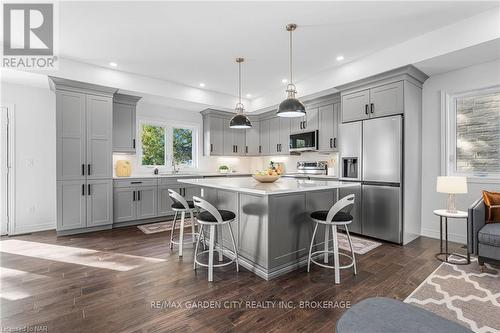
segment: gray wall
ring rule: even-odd
[[[439,220],[431,211],[446,207],[446,194],[435,193],[436,177],[441,175],[441,149],[441,111],[441,91],[451,94],[455,93],[500,85],[500,60],[468,67],[450,72],[432,76],[424,83],[423,92],[423,118],[422,153],[422,235],[431,237],[439,238]],[[469,180],[469,193],[457,196],[457,209],[466,210],[471,203],[481,196],[481,190],[500,191],[500,180],[495,183],[491,181],[482,182]],[[465,243],[466,232],[465,223],[461,220],[456,220],[449,224],[449,238],[454,241]]]

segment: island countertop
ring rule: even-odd
[[[233,177],[225,179],[215,178],[193,179],[179,179],[178,182],[205,187],[245,193],[263,195],[270,195],[292,193],[344,188],[357,186],[358,184],[350,182],[346,182],[326,180],[312,180],[289,178],[281,178],[273,183],[261,183],[251,177]]]

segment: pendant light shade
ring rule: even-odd
[[[277,115],[281,117],[302,117],[306,115],[305,107],[303,103],[295,97],[297,91],[295,86],[293,83],[293,50],[292,37],[293,31],[297,28],[297,24],[287,24],[286,29],[290,34],[290,56],[289,60],[290,72],[290,80],[286,90],[287,94],[287,98],[283,101],[280,104],[277,111]]]
[[[244,106],[241,101],[241,64],[244,60],[244,58],[237,58],[236,61],[239,67],[239,101],[236,105],[235,109],[236,115],[231,118],[230,122],[229,127],[236,129],[245,129],[252,128],[252,124],[246,115],[244,115]]]

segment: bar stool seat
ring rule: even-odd
[[[310,272],[310,262],[326,268],[331,268],[335,270],[335,284],[340,283],[340,269],[353,267],[354,273],[356,276],[356,262],[353,247],[348,228],[348,225],[352,222],[353,218],[350,212],[354,204],[355,194],[351,194],[338,201],[328,210],[315,211],[310,214],[312,220],[315,225],[310,245],[308,260],[307,271]],[[351,255],[339,252],[337,233],[337,226],[343,226],[346,232],[351,252]],[[325,235],[324,250],[312,251],[319,223],[325,226]],[[346,265],[341,266],[339,262],[340,256],[348,258],[351,261]],[[330,227],[332,231],[333,245],[333,250],[329,250],[329,237]],[[334,259],[334,265],[328,265],[328,255],[332,252]],[[314,257],[319,254],[323,254],[324,258],[322,263],[316,261]]]
[[[174,202],[171,206],[171,208],[176,209],[181,209],[181,210],[185,209],[185,208],[181,202]],[[195,207],[193,201],[186,201],[190,209],[194,209]]]
[[[199,232],[203,237],[204,244],[206,239],[205,228],[209,228],[209,249],[204,251],[198,252],[198,247],[200,240],[200,236],[196,243],[194,257],[193,269],[196,270],[197,265],[208,268],[208,281],[213,281],[213,268],[226,266],[236,262],[236,271],[239,271],[238,253],[234,236],[230,223],[236,218],[236,213],[226,210],[219,210],[207,201],[198,197],[194,196],[193,199],[195,207],[205,210],[198,214],[197,220],[201,227]],[[229,249],[224,250],[224,245],[223,243],[222,230],[223,225],[227,227],[230,235],[233,247],[233,251],[227,250]],[[231,255],[232,259],[228,262],[225,263],[215,264],[213,262],[214,251],[217,251],[219,255],[219,261],[223,261],[224,251]],[[205,253],[208,253],[208,264],[200,262],[199,256]],[[216,227],[220,229],[217,232],[219,243],[219,248],[215,250],[215,243]]]

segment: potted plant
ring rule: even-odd
[[[228,173],[229,171],[229,167],[225,165],[221,165],[219,168],[219,173],[224,174]]]

